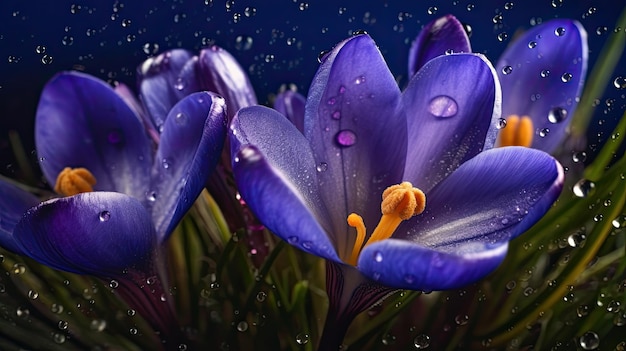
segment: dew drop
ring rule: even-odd
[[[586,152],[582,151],[578,152],[575,152],[572,156],[572,158],[573,162],[578,163],[587,161],[586,160],[587,156]]]
[[[263,292],[265,291],[259,291],[256,296],[256,300],[259,302],[263,302],[265,301],[267,297],[267,293]]]
[[[508,75],[508,74],[512,73],[513,69],[513,67],[508,65],[502,68],[502,72],[504,75]]]
[[[599,335],[592,331],[589,331],[585,333],[579,338],[579,345],[585,350],[593,350],[598,348],[600,344],[600,340]]]
[[[287,240],[290,245],[294,245],[298,243],[299,239],[297,236],[290,236],[292,237],[288,237]]]
[[[157,193],[154,191],[149,191],[146,195],[147,200],[151,202],[155,202],[157,198]]]
[[[614,86],[618,89],[625,89],[626,87],[626,78],[621,76],[619,76],[615,78],[613,82]]]
[[[339,111],[334,111],[331,115],[332,118],[336,120],[337,120],[341,118],[341,112]]]
[[[56,314],[61,314],[64,310],[64,309],[63,305],[58,304],[54,303],[51,306],[51,312],[55,313]]]
[[[381,252],[377,251],[375,252],[374,253],[374,258],[375,262],[382,262],[383,260],[383,256]]]
[[[13,266],[13,270],[12,271],[14,275],[20,275],[26,272],[26,268],[23,264],[19,263],[15,263]]]
[[[574,185],[572,189],[575,196],[582,198],[584,198],[592,194],[595,188],[595,183],[589,180],[585,179],[581,179]]]
[[[626,227],[626,215],[620,215],[612,221],[612,224],[614,228],[621,228]]]
[[[497,122],[496,127],[498,129],[502,129],[506,127],[507,123],[506,119],[502,118],[499,118]]]
[[[320,162],[316,167],[316,171],[319,172],[325,172],[328,168],[328,164],[325,162]]]
[[[236,37],[235,42],[235,49],[241,51],[246,51],[251,49],[253,44],[253,38],[249,36],[243,36],[241,35]]]
[[[166,170],[170,168],[170,163],[168,159],[167,158],[163,158],[161,163],[164,170],[165,168]]]
[[[469,320],[469,316],[467,315],[458,315],[456,316],[455,317],[455,323],[460,326],[465,325],[467,324]]]
[[[46,47],[42,45],[37,45],[35,49],[35,52],[38,54],[44,54],[46,51]]]
[[[175,120],[174,118],[176,124],[181,125],[182,125],[186,124],[187,118],[185,114],[181,112],[180,111],[177,115],[176,113]],[[202,102],[201,100],[200,102]]]
[[[498,41],[502,42],[506,40],[507,38],[508,40],[508,34],[506,32],[502,32],[497,35],[497,37]]]
[[[35,300],[39,297],[39,293],[37,291],[33,290],[29,290],[28,295],[29,299],[34,300]]]
[[[550,71],[548,70],[543,70],[540,72],[540,76],[543,78],[545,78],[549,76],[550,75]]]
[[[307,333],[298,333],[300,334],[296,335],[296,341],[299,345],[303,345],[307,344],[310,340],[310,335]]]
[[[565,35],[566,29],[562,27],[557,27],[559,28],[556,28],[554,32],[556,36],[561,36]]]
[[[428,335],[424,334],[419,334],[421,335],[416,336],[413,341],[413,346],[418,350],[422,350],[427,349],[430,345],[430,338]]]
[[[109,220],[111,216],[111,215],[109,211],[103,211],[99,213],[99,219],[101,222],[105,222]]]
[[[551,3],[552,7],[555,8],[561,7],[563,4],[563,0],[552,0]]]
[[[60,333],[54,333],[53,338],[54,342],[58,344],[62,344],[66,341],[66,337],[64,334]]]
[[[346,147],[353,146],[356,142],[357,137],[356,135],[353,131],[349,130],[345,129],[347,130],[342,130],[337,133],[335,138],[337,143],[341,146]]]
[[[539,132],[539,136],[542,138],[546,137],[549,133],[550,132],[549,128],[542,128]]]
[[[101,332],[105,329],[107,324],[106,320],[102,319],[95,319],[90,322],[90,329],[95,331],[97,332]]]
[[[53,57],[47,54],[44,54],[41,58],[41,62],[46,65],[51,64],[53,61]]]
[[[365,83],[366,79],[365,76],[361,76],[357,77],[354,81],[354,84],[359,85]]]
[[[435,97],[430,101],[428,109],[431,114],[436,117],[452,117],[456,115],[458,111],[458,106],[455,100],[448,96],[440,95]]]
[[[244,332],[248,330],[248,323],[245,321],[240,321],[237,325],[237,327],[236,327],[239,332]]]
[[[568,236],[567,241],[570,247],[582,247],[586,238],[586,234],[578,232],[580,233],[574,233]]]
[[[528,43],[528,47],[532,49],[533,48],[535,48],[537,46],[537,42],[533,41],[531,41]]]
[[[568,114],[567,110],[561,107],[555,107],[549,111],[548,118],[548,120],[552,123],[559,123],[566,119]]]
[[[61,330],[67,330],[68,326],[68,322],[66,321],[60,320],[58,323],[58,328]]]
[[[561,77],[561,81],[565,83],[569,82],[572,78],[573,77],[572,74],[565,72],[567,73],[564,73]]]

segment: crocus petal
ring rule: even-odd
[[[496,136],[496,123],[500,116],[501,101],[500,90],[496,74],[488,60],[481,55],[467,54],[452,54],[438,57],[428,62],[412,79],[402,97],[408,120],[408,146],[404,179],[426,192],[434,186],[463,163],[483,150],[493,147]]]
[[[446,15],[429,23],[422,29],[417,37],[413,42],[410,49],[408,66],[410,78],[423,66],[430,60],[438,56],[450,53],[471,53],[471,47],[469,38],[462,24],[452,15]]]
[[[138,117],[110,86],[95,77],[76,72],[65,72],[57,75],[44,87],[37,110],[35,125],[35,139],[42,170],[50,184],[54,186],[58,174],[66,167],[85,167],[94,175],[97,181],[94,190],[116,191],[137,197],[143,196],[149,179],[149,169],[152,162],[152,146]]]
[[[114,87],[115,92],[123,99],[135,114],[139,117],[143,124],[145,129],[153,140],[158,144],[159,137],[159,133],[154,127],[152,120],[147,115],[142,106],[140,101],[138,101],[134,94],[125,84],[121,83],[117,83]]]
[[[41,263],[57,269],[82,274],[87,274],[103,277],[112,277],[121,276],[126,268],[137,267],[149,264],[149,259],[155,247],[155,235],[150,216],[141,203],[136,199],[120,193],[104,192],[91,192],[47,201],[29,210],[15,228],[14,238],[25,254]]]
[[[40,201],[33,195],[4,180],[0,180],[0,245],[4,248],[20,254],[22,253],[19,247],[14,240],[13,233],[15,227],[22,217],[25,212],[32,207],[36,206]]]
[[[318,174],[321,195],[333,222],[333,236],[342,241],[338,243],[339,253],[351,250],[354,240],[354,231],[345,224],[348,213],[355,212],[362,216],[367,227],[373,228],[380,216],[380,198],[385,185],[400,183],[406,152],[406,120],[399,107],[400,91],[381,54],[373,40],[368,35],[358,35],[341,42],[326,57],[320,66],[310,88],[305,111],[305,135],[310,142],[317,164],[323,165],[324,171]]]
[[[311,254],[341,263],[330,240],[299,191],[283,174],[272,166],[260,151],[253,146],[244,146],[233,156],[233,170],[239,191],[249,207],[268,229],[291,245]]]
[[[305,104],[306,100],[305,97],[298,93],[287,89],[286,91],[279,93],[276,97],[273,108],[288,118],[296,127],[301,133],[304,133],[304,124]]]
[[[562,140],[583,88],[587,67],[588,53],[586,32],[579,22],[566,19],[555,19],[531,28],[507,48],[496,65],[497,71],[502,85],[503,103],[503,118],[511,115],[530,116],[535,128],[535,135],[531,146],[552,153]]]
[[[257,99],[251,84],[247,75],[234,57],[225,50],[216,46],[201,51],[199,57],[199,78],[203,89],[215,92],[221,95],[225,98],[228,109],[229,120],[241,108],[257,104]]]
[[[562,168],[554,158],[542,151],[521,147],[505,147],[485,151],[464,164],[430,192],[426,194],[427,202],[424,213],[407,222],[395,233],[394,238],[409,240],[424,246],[451,253],[457,251],[457,245],[465,245],[469,242],[500,243],[509,241],[526,230],[542,217],[559,195],[563,185],[564,176]]]
[[[215,167],[220,156],[224,144],[226,132],[226,116],[224,99],[212,93],[206,92],[199,92],[187,96],[172,108],[164,124],[159,146],[156,154],[152,171],[151,187],[148,191],[144,200],[152,209],[152,214],[159,240],[164,241],[193,203],[204,187],[209,176]]]
[[[151,118],[155,128],[160,131],[170,110],[176,103],[189,94],[200,90],[199,83],[196,70],[197,58],[187,51],[182,49],[175,49],[163,53],[147,60],[138,68],[138,73],[140,77],[140,82],[139,86],[141,98]]]
[[[485,243],[462,243],[456,252],[442,252],[424,247],[414,243],[395,239],[388,239],[365,247],[361,253],[358,263],[358,269],[371,279],[386,286],[402,289],[431,291],[452,289],[462,287],[478,280],[490,273],[501,263],[507,252],[508,243],[504,242],[497,245],[489,245]]]
[[[331,229],[331,224],[327,211],[319,195],[317,179],[318,173],[323,171],[322,166],[316,164],[311,150],[306,139],[287,119],[276,111],[262,106],[254,106],[241,109],[233,120],[230,127],[231,159],[235,157],[245,146],[250,145],[260,152],[275,172],[281,174],[290,184],[306,204],[308,209],[327,230]]]

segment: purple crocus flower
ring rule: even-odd
[[[567,19],[555,19],[533,27],[516,38],[500,57],[496,65],[496,69],[502,88],[502,118],[498,144],[502,146],[520,145],[535,148],[549,152],[554,152],[563,140],[582,91],[587,68],[588,53],[586,32],[579,22]],[[471,52],[470,42],[463,26],[453,15],[448,15],[431,22],[424,27],[412,45],[409,55],[409,75],[413,75],[430,59],[451,52]]]
[[[327,260],[327,285],[330,307],[321,347],[336,348],[353,317],[395,289],[438,290],[457,288],[474,282],[495,269],[505,257],[509,241],[530,227],[548,210],[562,189],[563,171],[558,162],[543,151],[520,147],[494,148],[501,103],[499,82],[493,67],[482,55],[454,54],[430,59],[412,79],[405,91],[401,92],[375,44],[368,35],[358,35],[339,43],[323,60],[311,85],[306,103],[303,134],[278,111],[259,106],[241,109],[233,120],[230,135],[235,176],[242,197],[266,227],[293,246]]]
[[[43,201],[7,182],[0,180],[0,245],[18,254],[27,256],[56,269],[118,281],[120,294],[159,329],[166,333],[174,319],[167,308],[153,306],[160,301],[141,289],[148,277],[156,275],[157,247],[166,240],[202,190],[220,155],[226,134],[226,115],[224,99],[212,93],[202,92],[190,94],[172,107],[163,121],[158,146],[153,143],[137,112],[137,106],[130,105],[108,84],[91,76],[76,72],[64,72],[53,77],[43,89],[37,111],[35,125],[35,140],[41,168],[46,179],[61,196]],[[161,287],[152,286],[157,293]]]

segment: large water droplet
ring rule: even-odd
[[[306,333],[299,333],[296,337],[296,342],[300,345],[304,345],[308,343],[310,339],[310,335]]]
[[[354,145],[356,142],[357,137],[355,133],[353,131],[349,130],[340,130],[336,135],[336,140],[339,145],[342,146],[346,147]]]
[[[599,335],[592,331],[589,331],[585,333],[580,337],[579,342],[580,346],[585,350],[593,350],[598,348],[600,344],[600,340]]]
[[[448,96],[441,95],[435,97],[430,101],[428,109],[430,113],[436,117],[451,117],[456,115],[458,111],[458,106],[455,100]]]
[[[588,196],[594,191],[595,187],[595,183],[589,180],[585,179],[580,179],[573,187],[573,193],[578,197],[579,197],[583,198]]]
[[[554,32],[556,36],[561,36],[565,35],[566,29],[562,27],[557,27],[559,28],[556,28]]]
[[[568,114],[567,110],[561,107],[555,107],[549,111],[548,118],[548,120],[552,123],[557,123],[561,122],[567,118],[567,114]]]
[[[429,336],[425,334],[421,334],[421,335],[416,336],[413,341],[413,344],[416,350],[423,350],[429,347],[430,343],[430,338]]]
[[[565,82],[569,82],[572,78],[573,77],[572,74],[565,72],[567,73],[564,73],[561,77],[562,82],[567,83]]]
[[[99,215],[99,219],[101,222],[105,222],[109,220],[111,216],[110,212],[108,211],[101,211]]]

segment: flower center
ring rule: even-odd
[[[519,146],[530,147],[532,143],[534,133],[532,120],[527,116],[520,117],[516,115],[510,115],[506,120],[506,127],[499,131],[500,146]]]
[[[390,186],[383,193],[381,207],[382,216],[377,226],[365,244],[366,229],[362,217],[355,213],[351,213],[347,218],[348,225],[356,229],[357,234],[352,252],[346,263],[356,266],[359,255],[363,248],[371,244],[391,237],[394,232],[403,220],[407,220],[414,216],[424,212],[426,200],[424,194],[420,189],[416,188],[409,182],[403,182],[403,183]]]
[[[58,175],[54,189],[56,192],[64,196],[72,196],[81,193],[93,191],[93,187],[96,183],[96,180],[92,173],[85,168],[74,168],[66,167]]]

